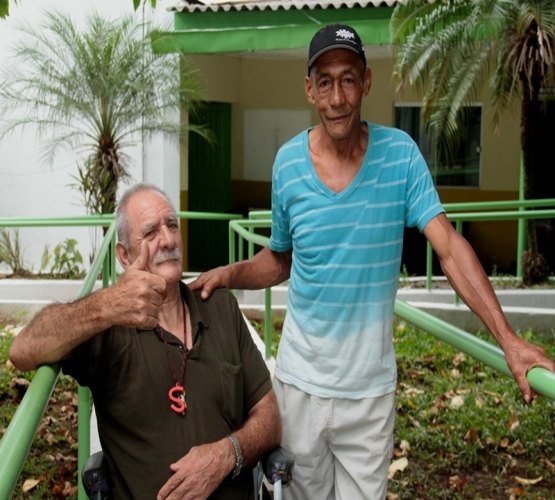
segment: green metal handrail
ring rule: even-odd
[[[522,159],[521,160],[520,171],[519,196],[518,200],[484,202],[452,203],[443,205],[447,213],[452,213],[459,210],[495,210],[518,209],[521,216],[516,218],[518,226],[517,231],[517,246],[516,269],[516,276],[522,278],[522,267],[521,263],[527,240],[526,227],[525,220],[530,217],[524,216],[526,208],[537,207],[551,207],[555,205],[555,199],[524,200],[524,169]],[[431,257],[427,269],[427,289],[431,287],[428,270],[431,270]]]
[[[430,333],[440,340],[445,342],[507,376],[512,377],[512,373],[507,366],[502,350],[494,345],[472,334],[402,301],[397,299],[395,303],[394,311],[397,316],[425,331]],[[526,375],[532,389],[555,402],[555,373],[542,368],[534,368]]]
[[[0,464],[0,498],[9,498],[12,494],[35,436],[38,427],[58,378],[60,368],[59,364],[39,366],[0,443],[0,456],[4,458]],[[103,243],[84,281],[77,298],[81,298],[91,292],[103,266],[115,233],[115,225],[113,221],[109,226]],[[88,425],[83,426],[81,422],[87,409],[87,418],[90,418],[90,402],[88,390],[80,388],[78,392],[80,399],[78,416],[79,426],[79,443],[78,462],[80,469],[89,453],[89,436]],[[26,225],[29,221],[20,220],[20,225]],[[80,497],[85,498],[81,492],[82,486],[79,478],[80,488]],[[94,218],[91,225],[96,225],[98,219]],[[0,226],[4,224],[4,220],[0,220]],[[100,225],[106,225],[105,221]]]
[[[59,364],[42,366],[38,368],[0,443],[0,499],[10,498],[17,483],[38,427],[58,378],[60,368]],[[114,214],[107,215],[33,218],[0,218],[0,227],[61,227],[94,226],[108,227],[100,248],[76,298],[82,298],[91,292],[98,277],[102,271],[102,281],[104,288],[117,280],[116,270],[115,247],[116,240]],[[78,397],[79,401],[78,412],[78,470],[81,470],[90,453],[90,391],[86,388],[78,386]],[[232,220],[242,218],[237,214],[209,213],[184,211],[178,211],[176,215],[180,218],[210,220]],[[78,499],[87,499],[79,473],[79,482]]]
[[[520,264],[526,240],[524,221],[528,219],[547,219],[555,217],[555,209],[539,210],[525,210],[534,207],[555,207],[555,199],[540,199],[536,200],[511,200],[484,202],[456,203],[447,203],[443,205],[450,220],[456,223],[458,233],[462,230],[461,222],[482,221],[518,220],[517,255],[517,277],[523,277]],[[432,286],[432,273],[433,251],[431,245],[427,241],[426,250],[426,289],[430,290]],[[256,227],[269,227],[271,223],[271,211],[256,211],[249,213],[249,220],[255,220],[266,223],[268,225]],[[242,221],[233,227],[247,226],[247,221]]]

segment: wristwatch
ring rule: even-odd
[[[232,434],[228,436],[232,444],[235,451],[236,461],[234,469],[231,476],[232,479],[236,478],[240,473],[243,467],[244,461],[240,445],[236,437]]]

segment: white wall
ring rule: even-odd
[[[68,185],[74,183],[72,176],[76,174],[77,157],[75,152],[65,151],[57,155],[51,165],[41,159],[41,139],[36,136],[34,128],[30,127],[23,132],[15,132],[0,142],[0,217],[34,217],[84,215],[86,213],[79,192]],[[52,9],[70,14],[77,26],[82,26],[86,17],[93,9],[106,17],[115,18],[133,13],[133,0],[19,0],[17,4],[10,3],[10,15],[5,19],[0,19],[0,65],[6,60],[18,36],[17,27],[20,22],[41,23],[41,14]],[[136,145],[125,152],[131,157],[130,184],[143,181],[155,183],[166,191],[178,209],[179,207],[179,154],[178,147],[161,138],[153,140],[144,145],[138,136]],[[85,228],[50,228],[46,229],[19,229],[26,268],[38,271],[40,267],[40,260],[45,244],[49,244],[51,252],[55,245],[70,237],[77,239],[79,250],[87,263],[96,230]],[[156,11],[152,12],[149,6],[139,11],[138,15],[170,26],[174,16],[166,9],[176,2],[172,0],[158,0]]]

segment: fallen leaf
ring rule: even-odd
[[[544,458],[544,461],[547,467],[551,472],[555,472],[555,464],[550,461],[546,458]]]
[[[399,446],[399,447],[403,453],[404,451],[405,455],[409,450],[410,452],[410,444],[408,441],[404,440],[402,440]]]
[[[38,485],[40,481],[37,479],[28,479],[24,481],[22,488],[23,492],[26,493],[32,490],[33,489]]]
[[[398,325],[397,323],[396,331],[400,333],[404,332],[404,331],[406,328],[406,323],[403,321],[399,321]]]
[[[396,473],[397,472],[402,472],[408,465],[408,459],[405,457],[403,457],[396,460],[395,460],[391,463],[389,468],[388,479],[392,479]]]
[[[485,395],[486,394],[493,398],[494,402],[494,404],[498,406],[502,404],[502,396],[497,393],[490,391],[485,391]]]
[[[527,452],[526,451],[526,450],[520,441],[521,440],[517,440],[511,445],[507,448],[507,452],[508,451],[512,454],[517,455],[521,455]]]
[[[420,422],[413,417],[409,415],[408,416],[408,417],[410,421],[413,426],[419,429],[421,428],[421,426]]]
[[[534,485],[542,481],[543,480],[543,476],[533,479],[526,479],[518,476],[514,476],[514,478],[519,484],[527,486],[528,485]]]
[[[473,443],[477,442],[481,445],[480,439],[478,431],[474,428],[470,428],[464,437],[464,441],[468,443]]]
[[[512,488],[508,490],[507,489],[507,493],[510,493],[509,500],[515,500],[521,497],[524,493],[523,489],[519,487],[515,488]]]
[[[419,395],[423,394],[426,392],[423,390],[408,386],[406,390],[405,391],[406,396]]]
[[[454,357],[453,361],[453,365],[457,367],[460,363],[465,361],[466,357],[464,353],[460,352]]]
[[[455,395],[451,400],[449,404],[449,408],[456,410],[460,409],[464,404],[464,398],[459,395]]]
[[[509,423],[509,430],[512,431],[516,429],[519,425],[520,423],[516,414],[513,412],[510,418]]]
[[[449,479],[449,486],[451,490],[458,491],[462,491],[467,484],[469,479],[465,478],[461,478],[460,476],[456,475],[455,476],[451,476]]]
[[[72,485],[70,482],[66,481],[64,485],[64,490],[63,488],[62,494],[64,497],[75,496],[77,493],[78,488],[76,485]]]

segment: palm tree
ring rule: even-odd
[[[127,177],[129,162],[126,149],[142,136],[147,137],[160,133],[177,140],[190,131],[202,132],[202,128],[177,122],[175,116],[181,110],[194,111],[202,95],[196,71],[184,57],[155,54],[152,48],[152,40],[155,33],[152,27],[128,17],[114,21],[107,20],[96,14],[89,16],[84,32],[78,32],[68,15],[49,13],[44,26],[22,27],[24,38],[14,50],[14,63],[2,68],[0,96],[0,115],[5,121],[0,137],[15,129],[35,124],[40,135],[46,138],[44,154],[51,161],[59,148],[68,148],[82,154],[77,177],[88,208],[94,213],[111,213],[115,210],[116,192],[119,181]]]
[[[495,126],[501,113],[520,101],[521,117],[521,141],[525,178],[525,194],[527,198],[535,198],[535,176],[546,166],[538,157],[538,127],[541,116],[540,90],[555,81],[555,2],[551,0],[449,0],[438,2],[423,0],[410,0],[396,6],[391,21],[392,37],[396,50],[394,72],[400,82],[400,89],[407,85],[416,85],[423,94],[423,116],[440,148],[451,150],[457,139],[464,106],[477,99],[485,85],[489,86]],[[549,274],[545,258],[538,254],[537,237],[533,224],[528,224],[528,251],[523,262],[524,282],[542,281]],[[534,278],[534,268],[538,274]]]

